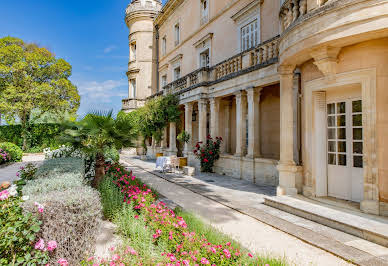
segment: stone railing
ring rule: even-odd
[[[151,97],[169,93],[178,93],[187,89],[189,90],[201,86],[209,86],[217,83],[251,71],[265,67],[278,61],[278,55],[279,51],[278,46],[279,40],[279,36],[278,36],[266,41],[253,48],[236,55],[211,67],[206,67],[198,69],[177,80],[170,83],[163,87],[163,90],[155,94]]]
[[[288,29],[295,21],[304,16],[308,13],[311,8],[308,6],[308,0],[285,0],[280,9],[279,18],[280,16],[281,30],[284,31]],[[333,2],[340,1],[338,0],[318,0],[317,2],[317,6],[312,8],[313,9],[319,8]]]
[[[146,100],[138,99],[134,99],[130,98],[132,99],[122,99],[122,110],[132,110],[140,107],[144,105],[145,101]]]
[[[160,11],[162,7],[162,4],[158,1],[146,1],[143,5],[141,1],[132,1],[128,6],[126,9],[126,17],[134,12],[141,11],[153,11],[156,13]]]

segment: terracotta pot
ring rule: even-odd
[[[161,157],[165,154],[162,153],[156,153],[156,158]]]
[[[11,185],[11,183],[7,181],[6,181],[2,183],[0,187],[2,189],[6,189],[10,187]]]

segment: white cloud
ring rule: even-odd
[[[111,45],[109,46],[104,49],[104,53],[106,54],[111,52],[116,49],[117,49],[117,46],[113,45]]]

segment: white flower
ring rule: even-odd
[[[9,195],[12,196],[17,196],[18,192],[17,194],[17,185],[13,184],[8,190],[9,191]]]
[[[29,196],[22,196],[22,200],[25,201],[29,200]]]

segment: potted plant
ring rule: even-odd
[[[191,136],[188,132],[184,131],[183,131],[177,136],[177,140],[184,143],[188,143],[190,140]]]
[[[200,160],[201,170],[201,172],[213,172],[213,168],[214,164],[220,157],[220,148],[222,141],[222,137],[218,137],[217,136],[215,140],[209,136],[207,138],[206,143],[200,142],[197,143],[194,150],[194,155],[195,153],[196,158]]]

